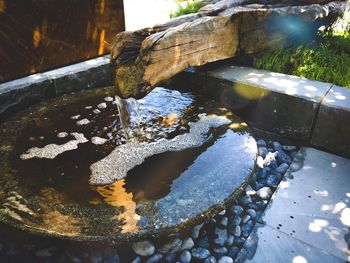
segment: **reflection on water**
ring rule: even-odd
[[[191,133],[191,123],[198,122],[202,113],[226,116],[232,123],[232,128],[227,124],[211,129],[202,136],[202,143],[194,147],[172,152],[164,152],[149,157],[141,164],[128,171],[127,177],[104,186],[93,186],[88,183],[92,172],[91,168],[93,164],[107,157],[118,146],[128,144],[120,125],[116,104],[112,96],[115,89],[111,88],[88,90],[54,99],[32,107],[14,116],[5,123],[0,125],[0,198],[0,218],[3,214],[9,221],[34,229],[76,238],[100,237],[111,236],[123,239],[121,235],[156,231],[163,227],[173,227],[193,216],[198,216],[214,205],[227,199],[242,183],[251,172],[256,157],[256,143],[240,120],[211,100],[193,94],[157,88],[139,102],[140,106],[140,128],[145,136],[137,137],[142,143],[178,138],[182,135]],[[68,147],[77,134],[82,134],[85,139],[74,147]],[[28,155],[34,148],[42,154]],[[28,158],[21,158],[25,152]],[[109,171],[115,171],[112,166]]]
[[[0,0],[0,82],[64,65],[98,56],[108,52],[110,43],[115,34],[124,30],[124,12],[122,0],[61,0],[57,1],[47,0],[24,1],[20,0]]]
[[[115,207],[124,207],[123,212],[115,217],[116,220],[123,221],[122,232],[130,233],[137,232],[138,228],[137,224],[140,218],[140,216],[136,214],[136,204],[133,200],[133,192],[126,192],[125,185],[125,179],[119,180],[112,184],[107,186],[98,186],[96,189],[99,194],[103,197],[105,203]]]

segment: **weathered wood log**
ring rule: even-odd
[[[320,25],[327,23],[343,13],[347,4],[341,1],[333,2],[322,0],[281,1],[271,0],[267,1],[249,0],[224,0],[214,2],[200,9],[198,13],[188,15],[171,20],[164,24],[132,32],[123,32],[117,35],[111,50],[111,63],[114,68],[114,74],[115,84],[118,95],[124,98],[131,97],[139,98],[151,91],[155,86],[187,68],[202,65],[211,62],[234,57],[237,53],[253,54],[270,47],[285,46],[291,43],[292,39],[312,35]]]

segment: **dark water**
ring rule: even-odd
[[[0,0],[0,83],[9,80],[34,73],[39,72],[91,58],[107,53],[114,36],[125,29],[124,22],[123,0],[38,0],[34,1],[24,0]]]
[[[186,216],[200,214],[213,205],[226,199],[245,179],[250,173],[255,160],[256,148],[255,142],[247,131],[245,124],[215,102],[192,94],[158,88],[140,101],[140,133],[136,140],[144,142],[155,142],[163,138],[170,139],[189,132],[189,122],[196,122],[200,113],[213,114],[225,116],[231,120],[232,124],[213,129],[205,137],[201,146],[176,152],[167,152],[147,158],[144,162],[128,172],[128,176],[109,185],[97,186],[89,184],[90,166],[109,155],[118,145],[128,143],[121,128],[115,103],[112,99],[113,88],[84,91],[42,103],[18,114],[0,126],[0,169],[2,173],[0,180],[0,194],[2,219],[18,225],[25,224],[43,231],[51,230],[55,234],[62,236],[95,236],[112,235],[116,233],[133,233],[165,226],[172,226],[186,220]],[[75,139],[73,133],[82,133],[85,137],[87,142],[79,143],[76,148],[63,152],[52,159],[44,158],[36,158],[24,159],[19,157],[34,147],[43,148],[51,144],[63,145]],[[84,118],[90,122],[84,125],[78,125]],[[201,200],[201,204],[192,203]],[[213,193],[209,197],[206,192]]]

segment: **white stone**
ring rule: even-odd
[[[66,132],[61,132],[57,134],[57,137],[60,138],[64,138],[68,136],[68,133]]]
[[[108,96],[103,99],[107,102],[110,102],[114,100],[113,97],[109,96]]]
[[[145,240],[146,241],[136,242],[132,243],[132,248],[136,255],[147,257],[152,255],[155,251],[155,247],[153,243],[151,241]]]
[[[71,119],[75,120],[79,119],[81,115],[73,115],[75,116],[71,116]]]
[[[78,121],[75,123],[79,126],[81,126],[89,124],[91,122],[87,119],[85,118],[83,119]]]
[[[96,145],[101,145],[107,142],[109,140],[104,138],[103,138],[95,136],[96,137],[92,137],[91,140],[91,142]]]
[[[107,108],[107,104],[104,102],[99,104],[96,106],[100,109],[103,109]]]

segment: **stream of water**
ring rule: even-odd
[[[135,99],[134,98],[122,99],[118,96],[116,94],[115,98],[115,102],[116,102],[119,114],[119,120],[125,136],[128,140],[134,137],[136,137],[141,134],[140,123],[140,106],[139,102]]]

